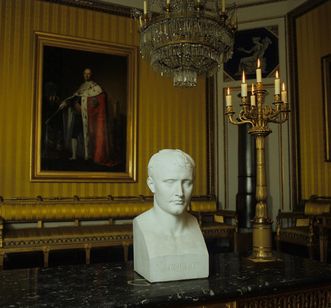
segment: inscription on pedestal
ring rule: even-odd
[[[175,272],[187,272],[192,270],[196,268],[197,266],[197,264],[191,263],[172,263],[174,264],[169,264],[166,266],[162,266],[160,267],[162,271]]]

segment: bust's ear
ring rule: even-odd
[[[149,188],[152,192],[153,193],[155,193],[155,187],[153,179],[149,176],[147,179],[147,184]]]

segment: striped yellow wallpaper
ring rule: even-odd
[[[27,197],[41,195],[46,197],[59,196],[101,196],[110,194],[116,196],[150,194],[146,185],[147,167],[148,158],[155,152],[163,148],[180,148],[190,154],[195,159],[197,167],[197,177],[194,194],[207,194],[207,139],[205,81],[201,78],[197,87],[193,89],[182,89],[174,88],[170,79],[162,77],[152,70],[146,61],[139,59],[138,67],[137,160],[137,183],[32,183],[30,180],[32,117],[34,82],[33,78],[34,62],[34,32],[39,31],[129,45],[138,45],[138,34],[135,23],[129,18],[83,9],[35,0],[0,0],[0,102],[1,106],[0,119],[0,195],[6,198],[13,197]]]
[[[321,57],[331,53],[331,25],[330,21],[331,11],[331,2],[327,0],[324,4],[318,7],[298,18],[296,26],[297,27],[298,65],[299,97],[300,152],[301,160],[300,170],[301,174],[301,180],[302,198],[307,198],[314,194],[322,196],[331,196],[331,162],[325,162],[325,145],[323,101],[321,63]]]

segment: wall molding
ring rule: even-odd
[[[300,145],[300,135],[299,110],[300,112],[299,103],[299,88],[298,73],[297,52],[298,54],[297,45],[297,39],[296,30],[297,32],[296,22],[298,18],[319,6],[327,2],[329,0],[316,0],[312,1],[307,1],[287,14],[288,34],[288,39],[289,53],[288,57],[289,61],[289,78],[292,90],[291,92],[292,110],[291,145],[292,149],[291,154],[292,152],[292,171],[292,203],[294,206],[294,211],[302,202],[302,196],[301,181],[302,177],[300,169],[301,164]]]
[[[87,0],[39,0],[39,1],[56,3],[75,7],[83,8],[98,11],[100,11],[114,15],[127,17],[131,17],[131,8],[124,6],[116,4],[106,3],[103,1],[93,0],[95,1]]]

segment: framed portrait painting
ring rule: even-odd
[[[31,181],[66,182],[134,182],[136,178],[136,147],[137,51],[135,46],[126,46],[38,32],[35,36],[36,47],[35,51],[35,90],[33,119]]]

